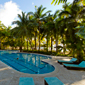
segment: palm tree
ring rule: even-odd
[[[75,34],[77,30],[73,29],[81,23],[77,22],[80,20],[81,15],[80,15],[83,9],[83,7],[79,5],[80,4],[76,2],[74,3],[69,5],[67,9],[66,7],[65,11],[63,11],[60,13],[61,21],[61,25],[62,23],[61,27],[61,31],[62,33],[62,29],[63,31],[62,35],[63,34],[65,35],[62,37],[66,37],[64,39],[64,44],[66,44],[68,48],[69,46],[73,51],[73,57],[74,55],[75,50],[76,51],[78,59],[79,59],[79,63],[81,60],[78,56],[81,56],[82,53],[83,52],[78,50],[81,49],[82,50],[83,49],[82,46],[80,47],[79,46],[80,43],[82,45],[83,40],[81,41],[79,37],[75,36]]]
[[[1,23],[1,20],[0,22],[0,48],[1,50],[1,45],[2,41],[6,36],[5,37],[6,31],[6,26],[5,25]]]
[[[43,27],[42,25],[43,29],[41,40],[42,39],[46,37],[47,45],[46,43],[47,49],[47,53],[48,51],[48,44],[50,40],[50,34],[51,36],[50,31],[49,26],[50,28],[49,23],[50,19],[52,16],[52,14],[51,16],[49,12],[49,15],[41,20],[45,21],[44,22]]]
[[[27,30],[28,26],[28,13],[26,16],[26,13],[22,12],[22,15],[18,14],[18,16],[19,20],[15,21],[14,20],[12,24],[17,24],[17,26],[11,31],[15,32],[13,33],[17,35],[14,36],[18,36],[20,39],[20,51],[22,51],[22,48],[24,36],[27,36],[28,34],[28,28]]]
[[[79,29],[77,33],[75,33],[76,35],[84,39],[85,39],[85,27],[83,26],[79,26],[75,28],[78,29]]]
[[[36,20],[34,16],[34,13],[31,12],[31,15],[29,17],[29,26],[31,30],[34,35],[35,45],[35,51],[36,49],[36,40],[38,32],[37,30],[38,22],[37,24]]]
[[[48,35],[52,36],[51,37],[51,51],[52,53],[52,49],[53,43],[52,45],[53,41],[53,36],[56,40],[56,51],[57,53],[58,40],[58,33],[59,35],[58,31],[59,33],[58,26],[56,26],[56,24],[58,18],[57,17],[59,13],[59,10],[58,10],[53,14],[55,15],[50,15],[50,12],[49,14],[46,18],[45,16],[45,20],[44,20],[46,24],[47,28],[46,26],[45,32],[48,32],[47,33],[47,39],[48,39]],[[48,46],[48,45],[47,43],[47,48]],[[48,42],[48,40],[46,41]],[[56,19],[56,22],[55,21]],[[48,31],[46,31],[46,30],[47,30]]]
[[[59,30],[60,24],[58,23],[59,19],[58,16],[60,11],[59,10],[55,11],[55,13],[53,15],[53,19],[52,17],[54,24],[54,28],[53,33],[54,31],[54,37],[56,40],[56,54],[58,51],[58,42]]]
[[[52,0],[51,4],[56,3],[54,4],[55,6],[58,2],[58,4],[63,3],[65,3],[69,0]],[[73,0],[73,3],[81,1],[79,2],[82,2],[82,4],[85,4],[85,0]]]
[[[33,31],[34,33],[33,26],[33,21],[34,17],[32,12],[28,12],[27,16],[28,14],[28,24],[27,22],[28,26],[27,27],[28,33],[27,37],[26,35],[27,39],[27,51],[28,49],[28,40],[29,40],[31,47],[33,46],[31,45],[32,43]]]
[[[45,17],[47,13],[48,13],[52,11],[48,11],[44,13],[43,12],[46,8],[44,6],[44,9],[42,5],[39,7],[35,6],[36,12],[34,14],[35,19],[38,24],[39,37],[39,52],[40,50],[40,32],[42,20],[41,19]]]

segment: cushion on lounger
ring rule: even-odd
[[[85,67],[85,61],[82,61],[79,65],[79,66],[84,67]]]
[[[34,85],[34,82],[32,77],[20,77],[19,84],[20,85]]]
[[[76,59],[78,58],[72,58],[70,61],[58,60],[59,63],[72,63],[78,60]]]
[[[46,77],[44,78],[45,84],[46,85],[65,85],[56,77]]]

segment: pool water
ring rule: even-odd
[[[14,53],[11,51],[12,52],[8,51],[0,51],[0,60],[10,66],[18,71],[26,73],[35,74],[42,74],[49,73],[55,70],[55,68],[51,65],[47,63],[42,61],[42,59],[47,59],[51,58],[46,56],[34,54],[22,53]]]

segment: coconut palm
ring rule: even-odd
[[[28,28],[27,30],[28,26],[28,13],[27,16],[25,12],[22,12],[22,15],[18,14],[18,16],[19,20],[15,21],[14,20],[12,24],[16,24],[17,26],[12,30],[14,33],[16,37],[17,35],[20,39],[20,51],[22,51],[22,48],[24,36],[27,36],[28,34]]]
[[[48,26],[50,26],[48,24],[50,20],[50,19],[52,16],[52,14],[51,16],[49,12],[49,15],[47,17],[43,18],[44,23],[43,28],[42,38],[41,39],[45,38],[46,36],[47,45],[46,43],[47,49],[47,53],[48,51],[48,44],[50,40],[50,37],[51,33],[50,35],[50,30]]]
[[[40,50],[40,32],[42,20],[41,19],[45,17],[47,13],[48,13],[52,11],[48,11],[44,13],[43,12],[46,8],[44,6],[44,9],[42,5],[39,7],[35,6],[36,10],[34,14],[35,19],[38,24],[39,37],[39,52]]]
[[[34,35],[35,44],[35,48],[34,48],[36,51],[36,40],[38,32],[37,30],[38,24],[36,21],[35,16],[34,18],[34,13],[31,12],[31,16],[29,16],[29,27],[31,27],[31,30]]]
[[[53,36],[56,40],[56,51],[57,53],[58,40],[58,26],[55,25],[55,20],[59,19],[57,18],[59,11],[58,9],[52,16],[49,12],[49,15],[45,18],[44,22],[45,21],[47,28],[46,26],[45,32],[47,32],[47,40],[49,35],[50,35],[51,39],[51,53],[52,51],[53,43],[52,45],[53,41]],[[48,48],[48,43],[47,45]],[[46,41],[48,42],[48,40]]]
[[[3,23],[2,24],[0,20],[0,48],[1,50],[1,45],[2,41],[6,36],[6,27]]]
[[[29,12],[27,13],[28,17],[28,23],[26,24],[28,24],[27,28],[28,34],[26,35],[27,39],[27,51],[28,49],[28,39],[32,48],[32,37],[34,36],[33,23],[34,16],[32,14],[34,13],[30,12]]]
[[[78,29],[79,29],[77,33],[75,33],[76,35],[84,39],[85,39],[85,27],[83,26],[79,26],[75,28]]]
[[[69,0],[52,0],[51,4],[56,3],[54,4],[55,6],[58,2],[58,4],[63,3],[65,3]],[[83,2],[81,3],[85,5],[85,0],[73,0],[73,3],[81,1],[79,2]]]
[[[58,16],[60,12],[58,9],[56,12],[55,10],[55,12],[52,19],[53,19],[54,25],[55,25],[54,28],[53,33],[54,31],[54,37],[56,40],[56,54],[58,51],[58,42],[59,30],[60,24],[58,22],[59,20]]]
[[[78,59],[79,57],[78,56],[81,56],[82,52],[79,52],[79,48],[80,49],[82,50],[83,49],[82,46],[80,47],[79,46],[80,43],[82,45],[83,41],[84,40],[80,41],[80,38],[76,36],[75,35],[75,34],[77,30],[73,29],[81,23],[77,22],[80,20],[81,15],[80,15],[83,9],[83,6],[80,6],[79,3],[75,2],[77,3],[70,4],[68,7],[69,8],[66,8],[64,12],[63,10],[60,14],[61,20],[61,25],[62,23],[61,28],[61,32],[64,36],[63,37],[65,36],[64,44],[66,44],[68,48],[69,46],[73,51],[73,56],[75,51],[76,51],[77,55]],[[78,60],[81,61],[81,59]],[[63,29],[63,34],[62,32]]]

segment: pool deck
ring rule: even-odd
[[[35,85],[44,85],[44,77],[56,77],[60,80],[66,85],[85,85],[85,71],[73,70],[68,70],[64,67],[63,66],[63,65],[58,64],[57,61],[58,59],[65,60],[69,60],[69,58],[68,57],[56,56],[52,56],[51,55],[52,59],[44,59],[43,61],[47,62],[54,66],[55,68],[55,70],[53,72],[45,74],[32,74],[22,73],[18,71],[15,70],[7,65],[0,61],[0,85],[19,85],[19,78],[22,77],[33,77],[33,78]]]

